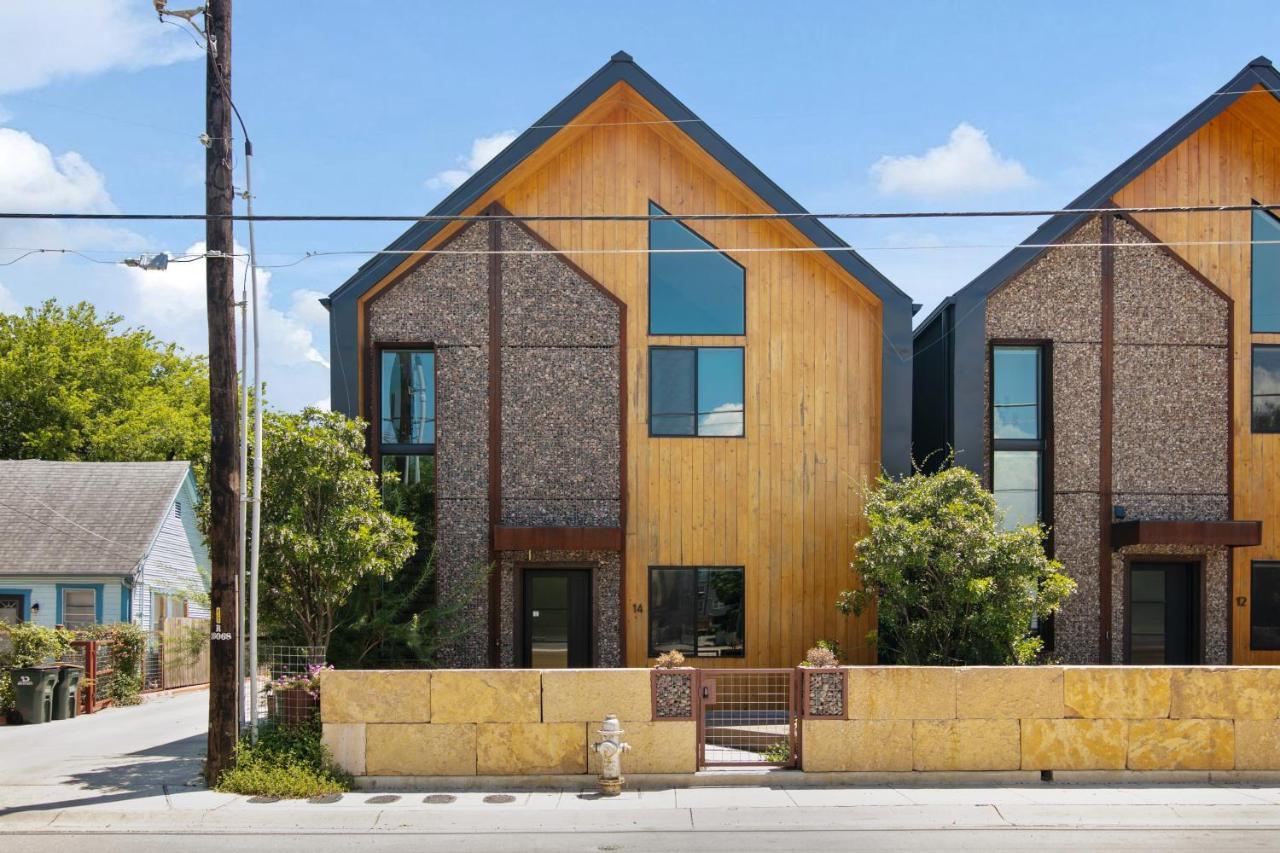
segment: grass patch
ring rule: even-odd
[[[247,795],[289,798],[303,798],[350,791],[353,779],[335,765],[321,741],[321,726],[317,720],[307,724],[289,727],[274,725],[260,726],[257,742],[253,743],[246,737],[237,745],[233,767],[224,772],[216,787],[218,791]]]

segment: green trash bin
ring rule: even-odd
[[[69,719],[77,716],[78,710],[78,687],[83,674],[83,668],[79,666],[63,664],[59,670],[53,693],[52,706],[52,720],[58,720]]]
[[[18,713],[24,723],[48,723],[52,717],[53,693],[59,672],[59,667],[30,667],[11,670],[11,675]]]

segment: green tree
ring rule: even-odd
[[[203,357],[186,355],[178,346],[161,341],[145,329],[121,328],[122,318],[111,313],[102,318],[88,302],[65,307],[52,300],[18,314],[0,314],[0,458],[34,458],[71,461],[123,461],[190,460],[200,472],[209,447],[208,367]]]
[[[414,551],[414,524],[383,509],[377,479],[364,452],[363,424],[337,413],[308,408],[300,413],[264,413],[265,464],[263,470],[260,601],[264,621],[284,635],[296,637],[307,645],[326,648],[338,623],[338,610],[362,580],[393,577]]]
[[[856,544],[856,563],[864,588],[842,591],[836,606],[843,612],[862,613],[868,606],[877,608],[879,628],[868,638],[878,643],[881,658],[894,663],[920,665],[997,665],[1032,662],[1043,649],[1042,639],[1029,633],[1033,618],[1047,619],[1075,588],[1075,582],[1062,573],[1060,564],[1047,558],[1042,547],[1048,530],[1038,525],[1003,531],[994,498],[972,471],[959,467],[946,467],[932,475],[918,471],[900,478],[881,476],[867,497],[865,513],[870,533]]]

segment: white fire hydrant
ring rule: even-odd
[[[604,796],[616,796],[620,794],[624,781],[621,768],[621,754],[631,748],[629,744],[622,742],[621,738],[624,732],[615,714],[605,716],[601,729],[597,732],[601,737],[600,741],[591,746],[600,758],[600,773],[598,779],[601,792]]]

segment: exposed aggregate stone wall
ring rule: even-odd
[[[1128,519],[1224,519],[1229,516],[1228,303],[1164,249],[1152,248],[1143,233],[1118,217],[1115,224],[1113,345],[1112,368],[1112,503],[1125,506]],[[1124,555],[1113,554],[1110,567],[1099,565],[1099,443],[1101,384],[1101,301],[1102,251],[1095,246],[1070,247],[1101,241],[1100,220],[1095,218],[988,297],[987,339],[1042,339],[1051,341],[1053,426],[1053,543],[1055,555],[1079,586],[1055,620],[1055,654],[1068,663],[1099,662],[1100,574],[1112,572],[1111,654],[1117,663],[1124,657]],[[1227,636],[1226,590],[1228,583],[1225,550],[1185,548],[1166,552],[1190,558],[1206,555],[1205,661],[1225,661]]]
[[[438,534],[436,583],[441,597],[475,587],[470,577],[488,563],[488,289],[488,259],[482,255],[433,255],[370,302],[367,308],[369,338],[365,353],[366,411],[374,411],[374,395],[378,390],[377,343],[433,344],[437,361],[437,428],[436,505]],[[482,595],[467,603],[461,615],[472,628],[465,636],[441,653],[443,662],[451,666],[484,666],[487,659],[487,601]],[[473,251],[488,249],[487,231],[484,225],[472,225],[463,230],[448,246],[453,249]]]

